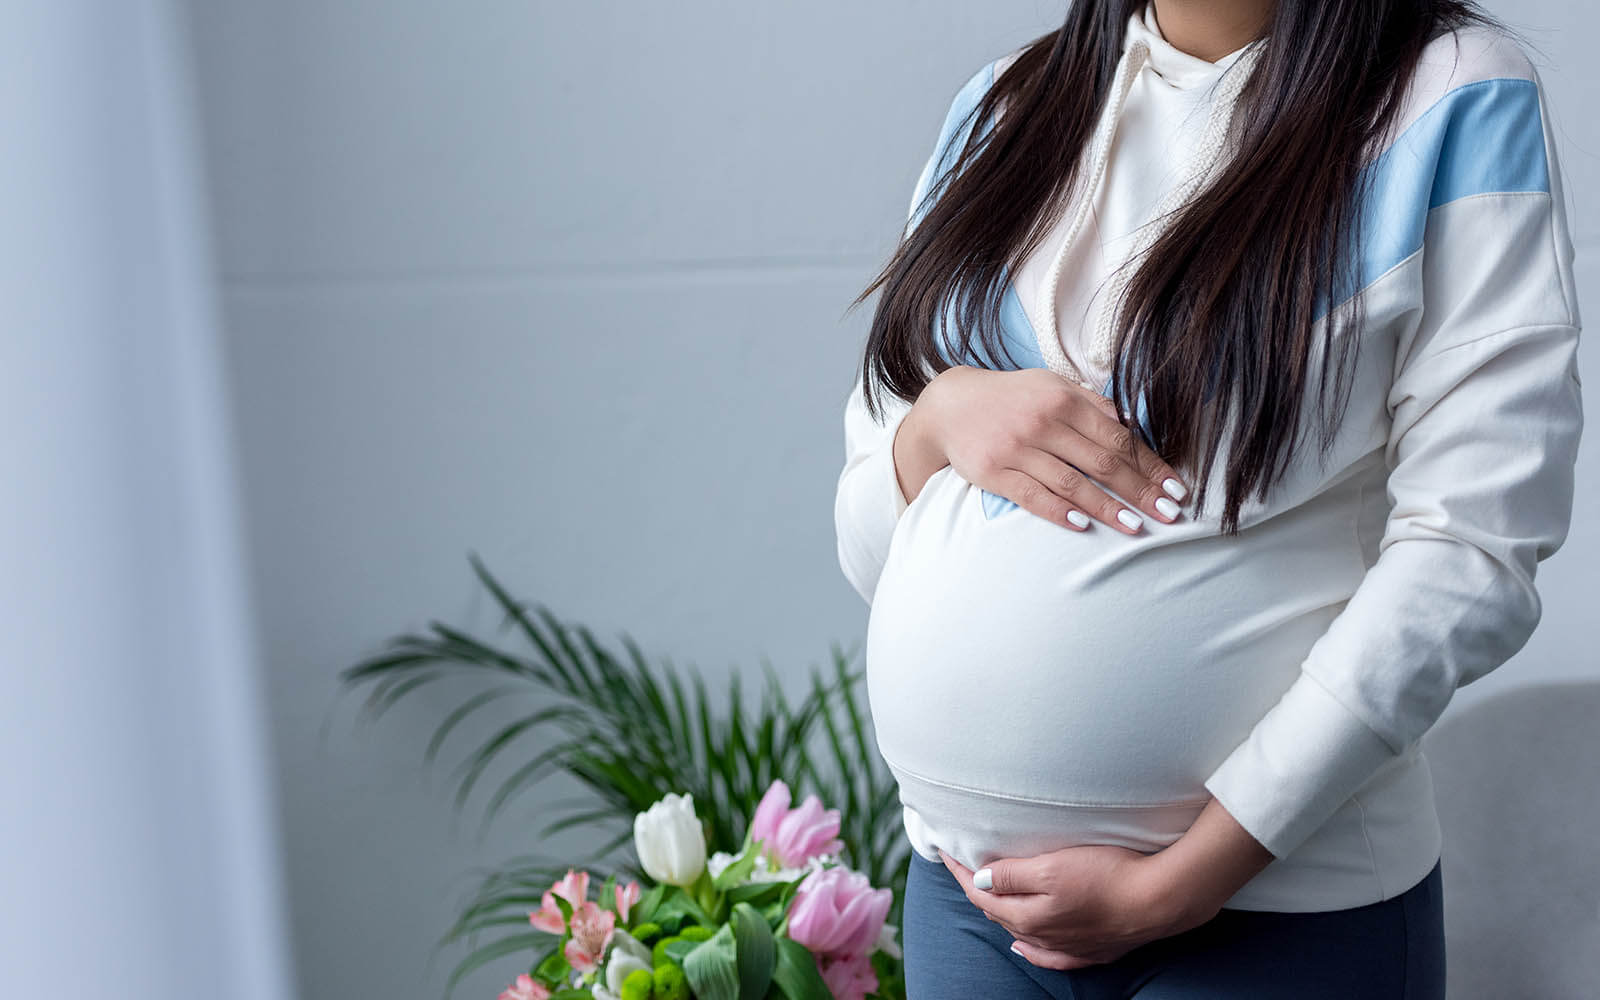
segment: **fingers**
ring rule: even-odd
[[[1006,858],[995,860],[974,873],[974,885],[997,894],[1038,893],[1048,888],[1039,884],[1039,878],[1030,858]]]
[[[1174,521],[1181,511],[1179,505],[1189,491],[1181,476],[1143,441],[1140,434],[1120,422],[1112,399],[1079,389],[1072,398],[1078,403],[1065,405],[1059,424],[1083,440],[1076,440],[1069,435],[1056,435],[1053,443],[1044,447],[1103,482],[1144,512],[1166,522]]]
[[[941,849],[940,853],[947,867],[956,878],[968,899],[991,919],[1010,930],[1021,925],[1019,910],[1024,899],[1032,899],[1036,894],[1031,892],[1016,896],[995,895],[991,890],[977,888],[973,883],[973,872],[951,858]]]
[[[1010,949],[1037,967],[1061,970],[1069,970],[1099,963],[1091,960],[1043,948],[1022,940],[1015,940]]]
[[[994,492],[1011,500],[1024,509],[1042,518],[1076,531],[1086,530],[1090,524],[1089,516],[1082,507],[1061,492],[1058,485],[1048,488],[1036,477],[1018,469],[1004,469],[998,476]]]
[[[1079,511],[1125,534],[1137,534],[1142,528],[1143,516],[1102,489],[1080,468],[1041,448],[1027,448],[1022,453],[1019,469],[1011,470],[1021,477],[1013,488],[1016,492],[1009,497],[1020,505],[1053,521],[1063,522],[1067,516],[1043,512],[1059,509]]]

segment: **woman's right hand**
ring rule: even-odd
[[[1141,511],[1166,523],[1175,520],[1188,489],[1176,472],[1118,420],[1112,401],[1044,368],[999,371],[970,366],[955,366],[936,375],[905,416],[894,441],[896,465],[905,496],[912,500],[933,473],[947,463],[969,483],[1012,501],[1036,515],[1074,530],[1087,530],[1090,516],[1130,535],[1141,531]],[[1099,487],[1096,480],[1130,501],[1135,511]]]

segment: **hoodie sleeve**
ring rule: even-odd
[[[837,482],[834,512],[839,563],[848,581],[870,606],[898,518],[909,505],[900,487],[892,449],[894,436],[912,404],[884,393],[885,421],[880,424],[866,411],[863,379],[859,372],[845,408],[845,464]],[[995,63],[990,63],[974,74],[956,94],[948,110],[935,147],[919,176],[908,211],[908,226],[913,227],[925,213],[924,200],[933,185],[959,153],[971,125],[966,119],[992,82]]]
[[[1205,786],[1243,827],[1280,859],[1298,847],[1386,762],[1411,748],[1440,716],[1456,689],[1486,675],[1522,648],[1541,616],[1535,566],[1558,549],[1566,538],[1574,501],[1574,467],[1583,420],[1576,357],[1580,325],[1559,169],[1536,75],[1526,86],[1481,87],[1465,115],[1511,114],[1513,133],[1527,136],[1526,144],[1462,144],[1462,154],[1517,159],[1534,180],[1517,190],[1493,189],[1435,204],[1427,216],[1422,268],[1422,317],[1397,348],[1387,406],[1392,422],[1386,445],[1390,510],[1377,558],[1344,608],[1310,650],[1293,685],[1205,781]],[[1452,163],[1447,168],[1469,174],[1481,164]]]

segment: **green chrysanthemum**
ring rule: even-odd
[[[631,933],[634,937],[642,942],[646,942],[651,937],[660,933],[662,929],[660,925],[654,922],[648,921],[640,924],[631,930]]]
[[[676,935],[669,935],[662,938],[652,946],[652,965],[657,967],[674,964],[672,960],[665,950],[667,945],[680,938]]]
[[[622,1000],[652,1000],[653,977],[651,972],[642,968],[635,970],[627,975],[622,983],[620,994]]]
[[[683,971],[675,965],[668,964],[656,967],[653,974],[653,989],[650,1000],[690,1000],[690,992]]]

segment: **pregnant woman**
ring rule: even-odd
[[[1534,570],[1567,536],[1582,419],[1573,254],[1545,91],[1521,43],[1481,12],[1458,0],[1072,0],[1063,27],[983,67],[957,94],[917,188],[899,248],[865,295],[882,291],[845,418],[847,456],[835,503],[839,561],[869,606],[866,676],[879,747],[895,776],[912,847],[903,942],[910,1000],[961,998],[1443,998],[1440,832],[1420,740],[1459,688],[1496,668],[1524,644],[1541,615]]]

